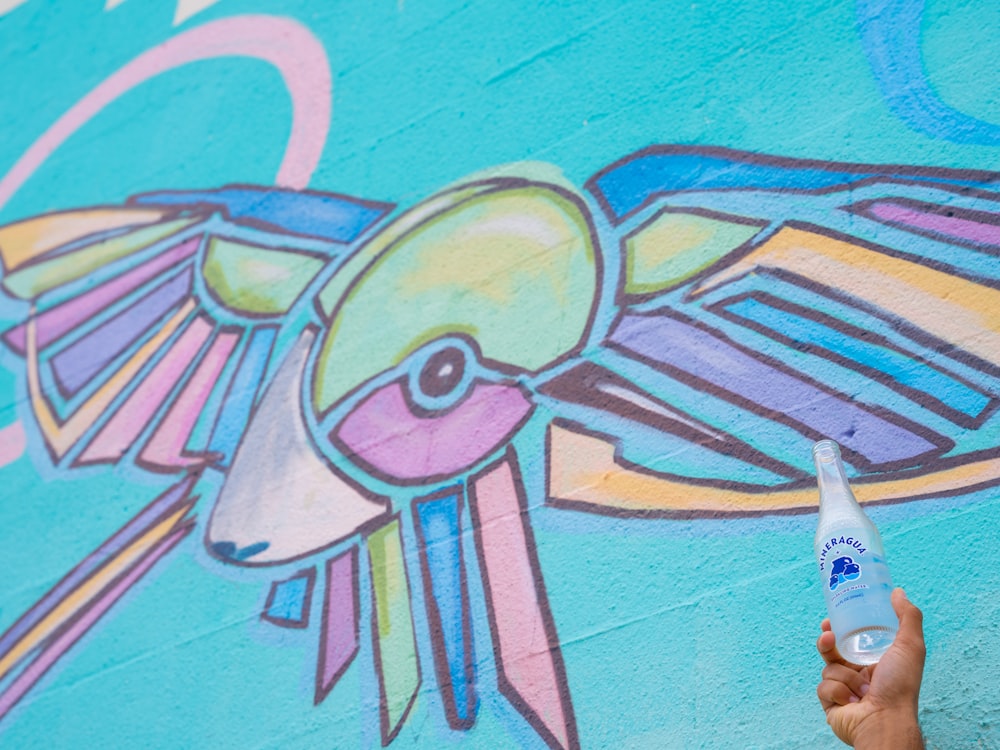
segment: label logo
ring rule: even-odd
[[[861,566],[848,556],[844,556],[834,560],[832,566],[829,587],[832,592],[839,586],[849,581],[855,580],[861,576]]]

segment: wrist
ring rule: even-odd
[[[924,750],[924,745],[915,708],[911,710],[880,711],[867,716],[854,733],[854,750]]]

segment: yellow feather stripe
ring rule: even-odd
[[[181,523],[185,515],[194,505],[190,501],[152,526],[143,534],[108,560],[88,578],[68,594],[44,617],[22,636],[0,659],[0,679],[6,676],[9,672],[23,657],[41,644],[63,625],[88,607],[93,600],[111,583],[145,555]]]
[[[812,486],[775,487],[749,485],[745,488],[715,487],[699,482],[624,465],[615,457],[616,445],[611,441],[553,424],[549,428],[549,460],[548,497],[557,503],[597,506],[626,513],[671,512],[705,515],[736,513],[768,513],[812,510],[818,506],[818,490]],[[946,494],[953,494],[1000,481],[1000,458],[991,458],[918,474],[910,472],[892,478],[852,482],[852,488],[860,503],[879,503]]]
[[[694,292],[698,296],[746,274],[763,269],[774,269],[790,272],[874,305],[917,326],[935,337],[991,363],[1000,363],[1000,291],[910,260],[895,257],[873,249],[806,230],[784,227],[750,253],[705,280]]]

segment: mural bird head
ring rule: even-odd
[[[535,401],[525,379],[577,353],[587,340],[594,317],[601,264],[593,221],[582,199],[564,186],[505,176],[464,183],[431,196],[375,232],[323,285],[314,301],[324,327],[307,329],[291,372],[280,373],[270,390],[286,388],[273,415],[266,395],[254,421],[268,427],[264,435],[252,423],[231,468],[207,532],[210,550],[231,562],[250,565],[285,562],[333,544],[389,512],[391,505],[375,492],[382,485],[430,488],[469,472],[506,445],[531,415]],[[317,483],[315,471],[303,471],[310,485],[261,493],[261,485],[287,483],[295,461],[313,464],[301,439],[290,456],[289,427],[273,430],[293,395],[313,446],[328,465],[329,476]]]

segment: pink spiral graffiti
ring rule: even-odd
[[[275,180],[277,185],[295,189],[305,188],[319,161],[329,128],[332,109],[332,82],[328,60],[322,44],[306,27],[291,19],[264,15],[244,15],[217,20],[189,30],[139,55],[92,90],[45,131],[20,158],[0,182],[0,209],[45,160],[71,135],[110,103],[136,86],[162,73],[192,62],[221,57],[248,57],[268,62],[278,70],[291,97],[293,108],[292,128],[283,158]]]

